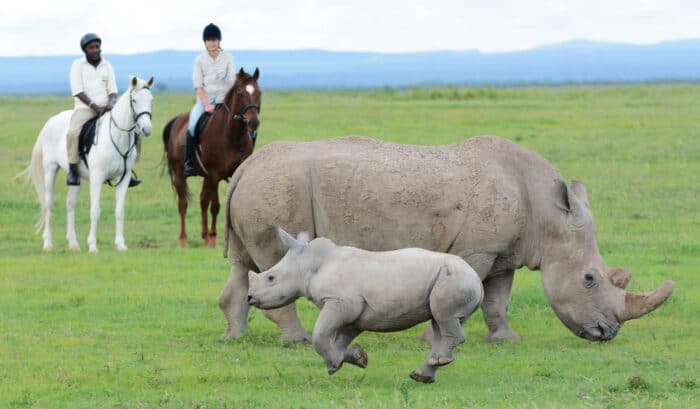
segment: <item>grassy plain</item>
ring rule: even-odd
[[[537,273],[525,269],[516,274],[509,315],[513,328],[525,337],[523,342],[484,344],[486,328],[479,312],[465,326],[469,340],[456,350],[456,362],[440,370],[435,385],[416,384],[407,375],[424,360],[429,348],[417,339],[423,326],[399,333],[362,335],[358,340],[369,354],[369,367],[364,370],[348,365],[331,378],[310,345],[284,345],[279,339],[279,331],[256,310],[250,314],[251,335],[233,341],[219,340],[226,323],[215,301],[228,276],[229,263],[220,249],[205,248],[199,240],[198,180],[191,182],[195,200],[187,217],[191,248],[177,248],[178,220],[175,195],[161,170],[162,148],[160,129],[170,117],[191,107],[193,96],[157,93],[154,105],[154,135],[145,141],[143,159],[135,166],[144,183],[127,194],[125,235],[130,251],[121,254],[114,249],[113,194],[108,186],[103,192],[98,255],[86,254],[89,194],[84,188],[76,218],[82,252],[67,252],[65,241],[65,173],[60,173],[54,223],[54,253],[43,253],[41,236],[33,230],[39,211],[33,188],[12,178],[26,166],[37,134],[48,117],[72,106],[69,97],[0,97],[0,356],[0,407],[21,408],[539,408],[697,407],[700,396],[700,188],[700,86],[683,84],[509,89],[441,88],[329,92],[264,92],[259,144],[280,140],[314,140],[356,133],[404,143],[441,144],[480,134],[498,134],[533,149],[553,163],[566,178],[586,181],[597,225],[600,250],[610,266],[626,265],[633,273],[631,291],[648,291],[670,278],[677,288],[667,303],[651,315],[626,323],[615,340],[597,344],[576,338],[560,323],[547,303]],[[306,301],[297,303],[304,326],[310,330],[318,311]]]

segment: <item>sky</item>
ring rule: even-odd
[[[217,24],[223,32],[222,48],[234,52],[238,49],[257,50],[316,49],[343,51],[403,52],[441,50],[478,50],[482,52],[497,52],[523,50],[538,46],[582,39],[621,43],[648,44],[681,39],[700,38],[700,2],[696,0],[434,0],[204,0],[36,0],[4,2],[0,16],[0,56],[80,55],[79,40],[85,32],[94,32],[102,37],[103,54],[128,54],[162,50],[203,50],[202,29],[210,22]]]

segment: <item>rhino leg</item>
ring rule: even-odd
[[[432,322],[432,326],[434,334],[433,345],[431,352],[426,362],[427,364],[435,366],[442,366],[451,363],[454,359],[452,352],[456,346],[464,342],[466,338],[459,319],[458,318],[442,319],[439,320],[434,318]]]
[[[247,320],[249,308],[247,301],[247,293],[249,285],[247,272],[248,270],[243,264],[237,261],[233,261],[229,278],[221,292],[218,299],[219,306],[227,320],[227,327],[222,337],[224,339],[236,338],[244,333],[248,332]]]
[[[503,272],[487,278],[483,281],[484,293],[484,298],[481,306],[486,323],[489,331],[485,338],[485,342],[496,342],[506,340],[521,340],[522,336],[514,332],[509,325],[507,318],[507,313],[514,274],[514,270],[507,270]]]
[[[367,363],[367,357],[361,347],[357,346],[348,351],[347,346],[360,332],[347,327],[348,324],[354,321],[361,311],[361,303],[354,308],[350,303],[344,303],[340,301],[327,301],[322,308],[314,327],[312,338],[313,345],[318,354],[322,356],[330,376],[339,370],[344,362],[348,362],[364,368]]]
[[[300,323],[297,313],[295,304],[293,303],[284,307],[263,311],[264,315],[279,326],[282,331],[281,337],[283,342],[310,342],[311,338]]]
[[[349,349],[348,346],[362,331],[352,326],[346,326],[346,327],[339,329],[335,337],[335,343],[336,347],[343,351],[344,357],[344,361],[362,368],[366,368],[368,363],[368,356],[360,345],[356,344]]]

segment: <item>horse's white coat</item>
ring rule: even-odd
[[[123,234],[125,196],[131,177],[131,169],[136,159],[135,137],[127,130],[131,129],[144,136],[150,135],[152,128],[150,115],[139,115],[137,122],[134,117],[143,112],[151,113],[153,97],[148,87],[152,85],[153,77],[147,82],[137,78],[133,78],[127,91],[120,97],[112,110],[100,118],[95,143],[87,158],[87,168],[82,161],[79,167],[81,179],[90,181],[90,211],[91,225],[88,240],[89,252],[97,252],[96,237],[96,228],[100,213],[99,201],[102,187],[106,180],[117,184],[124,174],[123,180],[115,187],[115,214],[116,224],[115,245],[119,251],[127,250]],[[72,111],[64,111],[50,118],[41,130],[33,150],[29,169],[42,209],[41,217],[38,223],[38,228],[44,227],[43,238],[45,251],[53,249],[50,220],[54,201],[54,185],[59,167],[68,170],[68,160],[66,138]],[[66,200],[67,216],[67,237],[70,249],[78,251],[79,245],[76,238],[74,212],[81,186],[69,186]]]
[[[252,85],[250,84],[246,86],[246,90],[251,96],[256,88]]]

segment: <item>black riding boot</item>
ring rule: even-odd
[[[198,142],[188,131],[186,137],[186,149],[185,154],[184,173],[185,177],[194,176],[198,174],[195,164],[195,152]]]
[[[69,164],[69,169],[66,182],[67,185],[75,186],[79,186],[80,184],[80,178],[78,168],[78,164]]]
[[[135,172],[132,170],[131,174],[131,178],[128,186],[129,188],[137,186],[142,182],[137,176]]]

